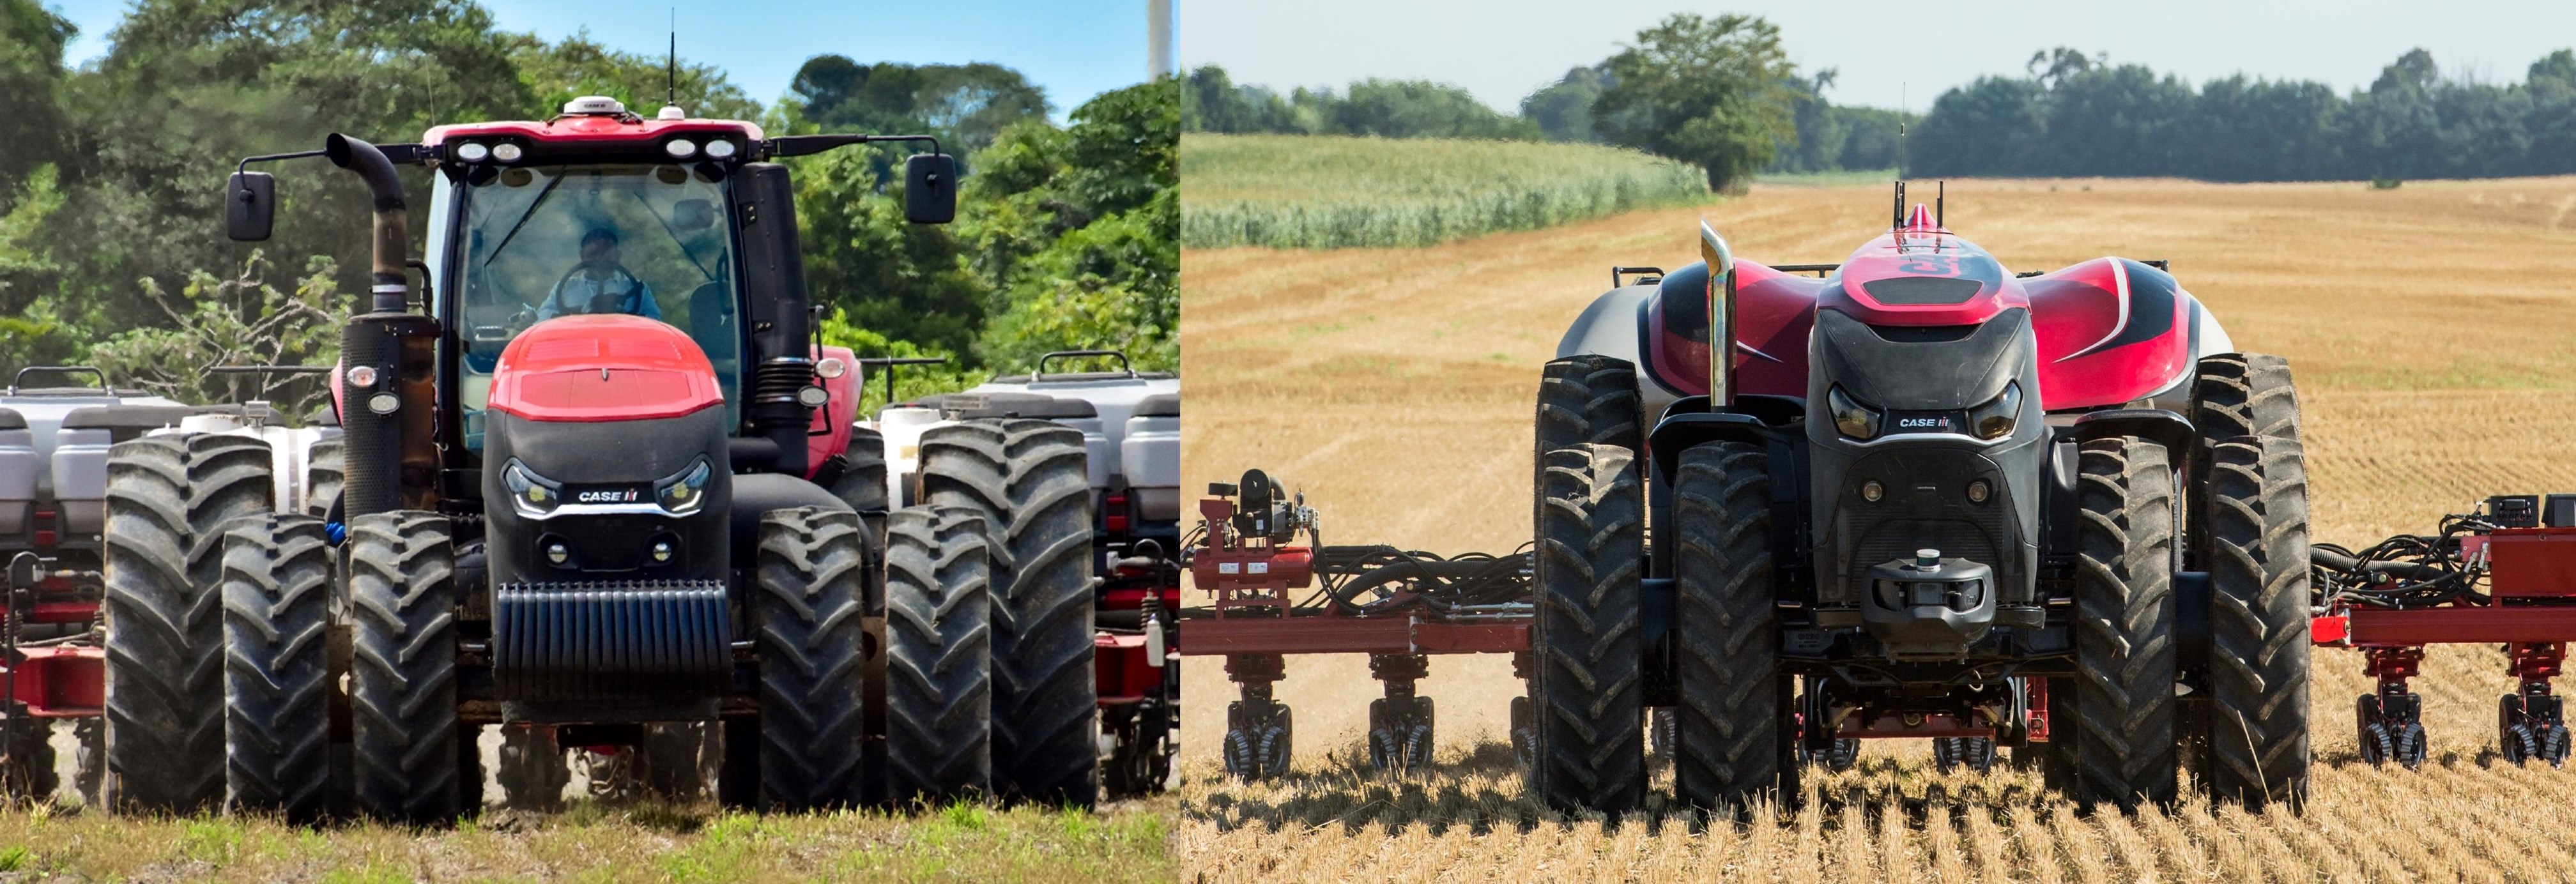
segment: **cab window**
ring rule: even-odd
[[[724,220],[728,202],[719,166],[665,165],[586,165],[474,169],[457,188],[465,214],[451,284],[461,285],[457,321],[464,348],[460,377],[467,446],[479,450],[484,409],[495,364],[508,343],[535,323],[560,316],[591,313],[624,313],[664,321],[691,336],[713,364],[726,395],[729,418],[737,423],[743,342],[733,281],[734,244]]]

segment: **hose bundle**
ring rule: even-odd
[[[2485,605],[2489,597],[2477,589],[2486,579],[2486,564],[2462,560],[2460,536],[2495,531],[2498,526],[2477,515],[2445,515],[2437,535],[2396,535],[2359,551],[2321,542],[2311,547],[2312,605],[2326,607],[2338,602],[2348,605],[2397,609],[2430,607],[2462,600]]]

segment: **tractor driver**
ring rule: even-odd
[[[540,320],[568,314],[593,313],[622,313],[660,320],[661,313],[649,286],[632,275],[619,261],[619,243],[617,233],[606,227],[593,227],[584,234],[580,247],[580,261],[561,277],[537,312]]]

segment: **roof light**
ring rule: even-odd
[[[694,142],[684,139],[674,139],[666,143],[665,150],[672,157],[676,159],[686,159],[693,156],[697,153],[697,146]]]
[[[522,158],[524,151],[519,145],[511,143],[503,143],[493,146],[492,151],[493,158],[501,162],[515,162]]]
[[[710,158],[722,160],[731,158],[737,153],[737,146],[729,140],[717,139],[707,143],[704,150],[706,155]]]
[[[466,162],[480,162],[488,158],[490,154],[490,148],[485,144],[474,142],[466,142],[457,146],[455,153],[457,159]]]

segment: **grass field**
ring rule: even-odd
[[[1427,245],[1494,231],[1535,229],[1637,209],[1675,205],[1706,198],[1704,173],[1693,167],[1623,149],[1589,145],[1467,140],[1387,139],[1327,136],[1189,134],[1182,139],[1183,242],[1190,247],[1259,246],[1302,248]]]
[[[2024,774],[1937,775],[1919,743],[1873,744],[1857,772],[1814,778],[1806,810],[1775,823],[1696,832],[1679,817],[1617,827],[1548,816],[1526,800],[1500,740],[1507,699],[1520,691],[1505,657],[1435,659],[1423,692],[1438,702],[1444,750],[1438,770],[1400,779],[1368,773],[1358,742],[1374,687],[1361,657],[1294,658],[1278,696],[1296,708],[1299,772],[1283,782],[1249,787],[1224,780],[1211,752],[1231,689],[1215,659],[1190,660],[1186,785],[1173,838],[1185,879],[1264,880],[1304,875],[1352,880],[1672,880],[1735,876],[1760,880],[2563,880],[2576,865],[2561,835],[2576,818],[2576,770],[2520,769],[2494,760],[2495,698],[2510,686],[2493,647],[2439,648],[2415,688],[2424,695],[2434,758],[2419,772],[2373,769],[2355,759],[2351,700],[2367,688],[2357,653],[2319,650],[2314,690],[2315,797],[2305,818],[2186,807],[2176,815],[2078,817]],[[2317,539],[2353,544],[2416,530],[2491,493],[2576,490],[2576,188],[2576,178],[2416,183],[2388,192],[2357,184],[2222,185],[2161,181],[1955,181],[1954,225],[2019,269],[2047,269],[2106,254],[2166,259],[2244,348],[2289,355],[2301,381]],[[1756,186],[1745,198],[1406,250],[1195,250],[1184,254],[1184,346],[1191,355],[1194,404],[1184,480],[1193,487],[1259,465],[1305,493],[1324,516],[1327,542],[1379,541],[1439,551],[1509,550],[1528,537],[1529,398],[1566,322],[1600,290],[1610,264],[1677,266],[1695,260],[1694,224],[1704,214],[1751,260],[1836,261],[1886,220],[1884,188]]]
[[[420,832],[374,825],[301,829],[266,819],[199,818],[146,820],[41,807],[0,813],[0,881],[43,880],[123,881],[368,882],[524,880],[722,882],[756,880],[977,881],[1165,881],[1173,875],[1166,846],[1170,801],[1122,803],[1097,814],[962,805],[914,817],[867,813],[761,816],[655,803],[584,803],[554,816],[491,810],[450,830]]]

